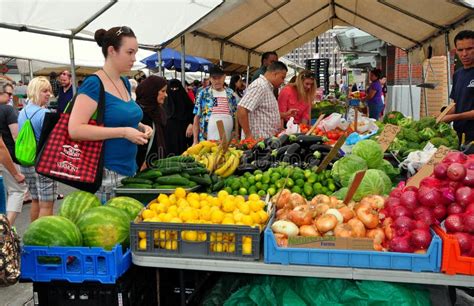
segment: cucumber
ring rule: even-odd
[[[221,180],[219,181],[213,185],[211,190],[213,191],[211,192],[215,192],[219,191],[224,188],[224,180]]]
[[[152,184],[144,184],[132,183],[134,184],[129,184],[121,186],[120,188],[125,188],[142,189],[152,189]]]
[[[178,174],[174,174],[174,175],[163,176],[156,179],[155,182],[155,183],[163,185],[173,185],[186,186],[190,184],[190,180],[187,179]]]
[[[153,169],[147,169],[147,170],[140,172],[134,177],[136,178],[149,180],[153,180],[157,178],[158,177],[162,176],[162,174],[159,170]]]
[[[207,174],[205,174],[201,176],[195,175],[190,176],[189,180],[190,180],[197,183],[198,184],[204,186],[208,186],[212,184],[211,177]]]
[[[182,175],[180,176],[184,176],[182,177],[189,179],[191,175],[187,173],[184,172],[180,174]]]
[[[155,168],[163,168],[174,167],[178,167],[182,166],[182,163],[174,161],[169,161],[161,159],[161,160],[154,161],[152,165]]]
[[[185,163],[191,162],[195,162],[195,161],[194,157],[190,156],[172,156],[174,157],[169,157],[162,160],[174,161],[179,162],[187,162]]]
[[[167,175],[176,174],[182,172],[182,167],[178,166],[177,167],[173,167],[159,168],[158,169],[163,175]]]
[[[183,173],[187,173],[191,175],[206,174],[208,172],[206,168],[200,167],[196,167],[192,168],[183,168],[182,171]]]
[[[148,179],[133,177],[128,177],[121,180],[122,185],[135,184],[146,184],[150,185],[154,182]]]
[[[170,185],[154,184],[153,185],[152,189],[175,189],[179,187],[183,187],[182,186]]]

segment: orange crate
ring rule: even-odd
[[[460,247],[458,242],[454,235],[447,234],[440,226],[436,225],[433,228],[436,233],[441,237],[442,241],[442,260],[441,271],[447,274],[461,274],[474,275],[474,257],[461,256]]]

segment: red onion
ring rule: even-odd
[[[418,192],[412,191],[404,191],[400,198],[400,204],[404,206],[409,209],[414,209],[418,206],[417,193]]]
[[[423,178],[420,183],[420,188],[421,186],[432,187],[440,187],[441,183],[442,183],[438,178],[430,176]]]
[[[474,187],[474,170],[472,169],[467,169],[466,172],[466,176],[464,177],[463,184],[470,187]],[[473,162],[474,164],[474,161]]]
[[[429,246],[431,242],[432,238],[431,234],[429,230],[420,229],[416,229],[411,232],[410,242],[412,246],[416,249],[427,249]]]
[[[468,205],[465,210],[465,213],[469,213],[473,212],[474,214],[474,203],[472,203]]]
[[[445,157],[442,162],[445,163],[449,164],[456,163],[463,163],[467,161],[467,157],[464,153],[456,151],[451,151],[453,152],[449,152]]]
[[[400,188],[396,188],[394,189],[390,192],[389,196],[393,198],[400,198],[400,197],[402,193],[402,189]]]
[[[443,205],[437,205],[432,209],[434,216],[437,220],[441,222],[447,215],[447,210],[445,206]]]
[[[472,239],[470,235],[466,233],[458,232],[454,233],[454,235],[456,238],[458,242],[460,247],[461,255],[465,255],[470,253],[472,246]]]
[[[463,213],[464,211],[464,207],[456,203],[451,203],[453,204],[448,205],[447,210],[448,215],[457,214]]]
[[[389,213],[390,215],[391,213],[391,209],[395,207],[400,205],[400,200],[399,198],[391,197],[391,196],[385,200],[384,208],[386,208]]]
[[[401,236],[405,235],[409,233],[415,228],[415,221],[406,216],[402,216],[394,220],[393,226],[395,230],[395,235],[397,236]]]
[[[399,206],[392,207],[390,211],[391,213],[391,217],[393,217],[395,219],[400,218],[398,217],[405,216],[411,218],[413,217],[412,211],[407,208],[407,207],[399,205]]]
[[[465,168],[462,164],[458,163],[453,163],[448,167],[447,171],[447,175],[450,180],[455,181],[460,181],[464,180],[466,174],[466,170]]]
[[[447,169],[449,165],[445,163],[439,163],[434,167],[433,174],[439,179],[446,179],[447,177]]]
[[[465,206],[473,202],[474,202],[474,193],[470,187],[465,186],[457,189],[455,193],[456,199],[457,202],[461,205]]]
[[[444,224],[446,229],[448,233],[462,232],[464,230],[463,219],[462,214],[452,214],[454,215],[449,215],[445,220]]]
[[[466,162],[464,165],[466,169],[470,170],[474,170],[474,158],[470,157]],[[472,155],[468,155],[470,156],[474,156],[474,154]]]
[[[450,187],[443,187],[440,189],[441,193],[441,200],[444,205],[447,205],[455,201],[455,190]]]
[[[418,192],[418,188],[415,186],[408,186],[406,187],[405,187],[403,191],[405,192],[408,191],[413,191]]]
[[[428,230],[429,232],[430,226],[422,221],[418,220],[416,220],[415,223],[415,228],[417,229],[421,229]]]
[[[470,233],[470,234],[474,234],[474,212],[469,212],[471,213],[465,213],[463,217],[464,231]]]
[[[433,187],[428,187],[424,186],[419,189],[417,197],[418,200],[421,205],[429,207],[433,207],[437,205],[442,204],[443,202],[441,198],[441,193],[437,188]]]
[[[436,221],[436,219],[433,212],[428,208],[426,207],[419,207],[415,209],[413,213],[414,219],[417,220],[421,221],[428,225],[431,225],[435,223]]]
[[[389,247],[390,251],[397,252],[409,253],[413,252],[413,249],[410,243],[410,235],[404,235],[406,236],[394,237],[390,242]]]

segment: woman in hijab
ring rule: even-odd
[[[152,75],[140,83],[136,90],[137,102],[143,110],[143,118],[142,123],[153,127],[153,132],[152,137],[147,144],[138,146],[138,150],[136,159],[139,169],[146,169],[155,160],[163,158],[167,156],[166,144],[165,139],[164,132],[167,120],[166,119],[166,114],[163,105],[167,96],[167,83],[165,79],[157,76]]]
[[[167,125],[165,131],[166,147],[169,155],[181,155],[192,143],[192,125],[194,116],[193,113],[194,105],[180,81],[176,79],[169,80],[168,93],[168,99],[165,105],[167,116]]]

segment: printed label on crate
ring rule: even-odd
[[[395,138],[401,129],[401,127],[399,126],[394,125],[390,124],[386,124],[378,140],[383,152],[384,152],[388,149]]]
[[[368,238],[353,238],[331,237],[307,237],[298,236],[294,237],[288,237],[288,247],[297,248],[306,248],[329,249],[336,249],[369,250],[374,250],[373,245],[373,240]]]
[[[407,186],[412,186],[419,187],[419,185],[422,179],[428,176],[433,172],[434,168],[435,165],[443,160],[446,155],[452,150],[444,146],[440,146],[427,163],[419,169],[417,173],[407,181]]]

